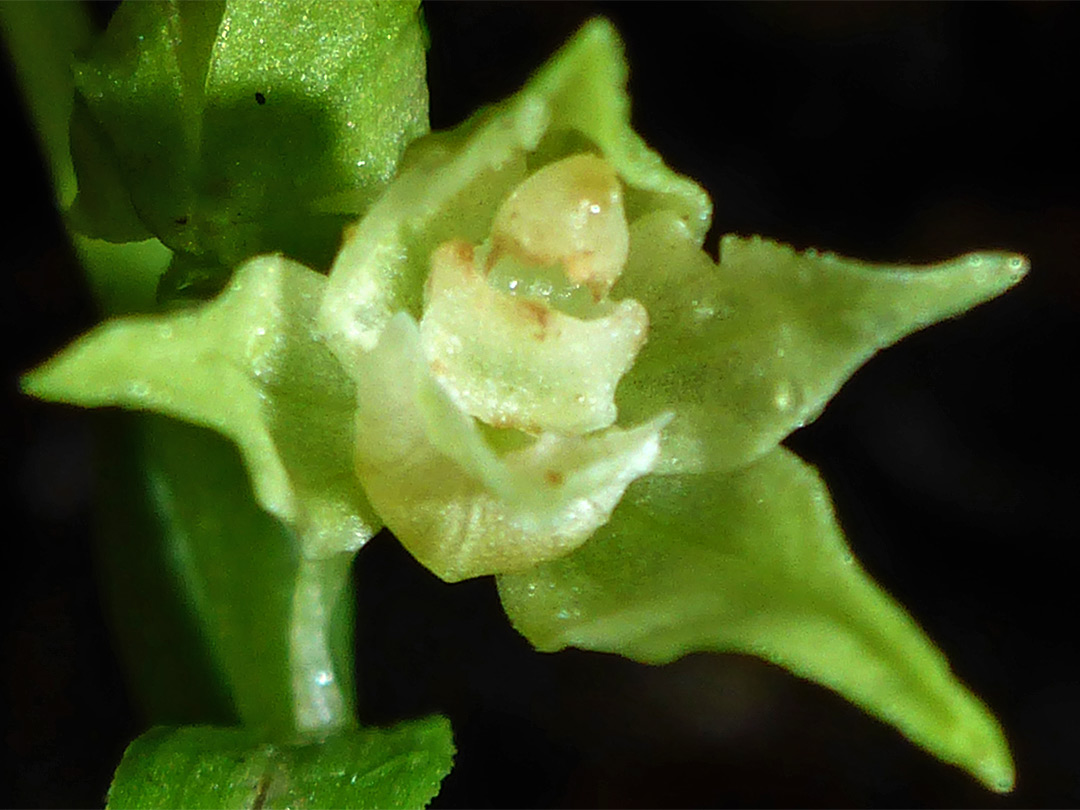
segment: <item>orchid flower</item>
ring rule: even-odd
[[[297,219],[317,232],[352,218],[326,275],[303,239],[272,241],[255,225],[225,226],[263,199],[253,192],[202,217],[158,206],[153,176],[142,177],[130,195],[138,216],[173,252],[172,291],[192,285],[198,268],[238,265],[214,300],[161,313],[128,316],[105,322],[24,379],[25,390],[50,401],[151,411],[218,432],[238,448],[255,501],[294,541],[296,578],[289,587],[292,724],[301,731],[347,726],[350,684],[333,652],[326,618],[341,593],[341,576],[357,551],[385,525],[419,563],[447,582],[494,575],[508,620],[541,652],[578,646],[658,665],[695,651],[732,651],[756,655],[841,694],[933,754],[967,770],[993,790],[1011,789],[1014,769],[1002,730],[987,707],[952,674],[945,658],[912,619],[852,558],[819,473],[780,443],[818,415],[847,378],[877,351],[936,321],[959,314],[1010,289],[1028,270],[1025,257],[1003,252],[977,252],[929,266],[878,266],[816,250],[799,251],[762,237],[723,236],[716,260],[701,248],[711,220],[711,199],[695,182],[672,171],[630,127],[626,62],[614,27],[600,18],[587,24],[514,95],[449,130],[411,140],[399,162],[376,154],[388,181],[314,194],[298,179]],[[115,54],[79,73],[91,115],[116,102]],[[189,97],[209,131],[219,106],[242,102],[237,98]],[[162,128],[185,155],[201,133]],[[266,87],[252,117],[278,102],[274,87]],[[123,119],[113,143],[138,138]],[[367,164],[347,142],[343,160]],[[234,37],[260,21],[236,20]]]

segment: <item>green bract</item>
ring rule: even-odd
[[[441,781],[449,771],[454,750],[448,724],[442,717],[402,724],[390,730],[368,729],[335,735],[315,745],[272,745],[243,730],[206,727],[154,728],[129,745],[108,795],[109,810],[166,808],[234,807],[283,808],[293,807],[403,808],[425,807],[438,792]]]
[[[478,113],[454,131],[426,136],[409,145],[396,178],[346,235],[328,278],[279,255],[248,260],[217,299],[192,312],[109,322],[28,378],[26,388],[39,396],[84,404],[150,409],[218,430],[239,445],[260,504],[296,532],[305,561],[353,552],[384,522],[419,561],[448,582],[493,573],[510,620],[541,650],[578,646],[659,664],[696,649],[754,653],[839,692],[944,760],[963,766],[996,791],[1011,788],[1014,770],[1003,734],[988,709],[959,682],[915,622],[852,561],[817,473],[779,445],[787,434],[814,418],[847,377],[877,350],[920,328],[994,297],[1023,277],[1028,262],[1013,253],[978,253],[929,267],[881,267],[752,238],[724,237],[716,263],[701,248],[711,214],[705,191],[667,168],[630,128],[625,65],[616,33],[605,21],[593,21],[509,100]],[[303,213],[346,210],[364,191],[346,189],[315,201],[301,193]],[[206,208],[206,228],[254,198],[241,183],[235,195]],[[207,242],[221,260],[242,252],[231,235]],[[195,134],[161,125],[185,160]],[[135,185],[131,197],[142,218],[169,218],[173,212],[140,205]],[[183,47],[161,75],[185,76]],[[89,99],[101,71],[80,74]],[[241,103],[230,89],[222,104]]]
[[[280,250],[322,268],[329,264],[342,226],[365,207],[392,176],[404,144],[426,131],[427,102],[421,36],[415,3],[231,2],[139,2],[122,4],[86,60],[75,65],[76,101],[70,139],[80,189],[68,218],[80,234],[121,243],[154,236],[175,252],[172,270],[162,283],[163,297],[186,297],[218,289],[238,262],[258,252]]]

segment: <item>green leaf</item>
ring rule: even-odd
[[[70,126],[70,143],[77,179],[78,192],[73,203],[65,212],[65,219],[69,230],[80,236],[104,240],[116,244],[145,241],[153,237],[136,211],[125,183],[119,161],[111,142],[94,119],[83,98],[76,98],[72,112]]]
[[[254,502],[247,474],[233,445],[211,432],[156,415],[123,415],[110,438],[118,456],[107,460],[99,542],[112,614],[139,701],[154,723],[221,722],[218,694],[222,690],[236,720],[275,738],[291,738],[299,731],[334,729],[354,725],[353,662],[353,597],[350,586],[352,554],[347,551],[316,560],[303,557],[296,534]]]
[[[191,807],[244,808],[328,807],[345,808],[424,808],[439,792],[441,780],[450,772],[454,750],[451,729],[445,718],[433,716],[384,729],[364,729],[334,736],[314,744],[286,746],[264,743],[246,730],[208,727],[155,728],[135,740],[127,749],[110,787],[107,806],[113,810]]]
[[[63,209],[70,205],[76,194],[76,180],[69,147],[68,126],[72,111],[74,88],[71,66],[75,53],[83,50],[91,40],[92,28],[86,8],[80,3],[2,3],[0,7],[0,28],[32,118],[35,123],[50,170],[57,204]]]
[[[650,313],[650,337],[631,370],[621,379],[616,397],[621,422],[631,424],[670,408],[676,417],[665,433],[660,472],[693,472],[737,468],[770,450],[793,430],[813,420],[848,377],[876,351],[929,324],[958,314],[1003,292],[1022,278],[1028,267],[1027,259],[1011,253],[974,253],[932,266],[879,266],[809,250],[801,253],[762,238],[723,237],[718,267],[700,248],[701,240],[671,212],[660,211],[637,220],[631,228],[630,260],[613,292],[640,301]]]
[[[77,87],[97,125],[115,156],[138,218],[171,249],[203,257],[203,263],[220,266],[223,281],[229,268],[256,253],[280,250],[317,266],[328,266],[346,218],[341,211],[315,210],[324,196],[347,193],[358,207],[367,204],[393,174],[405,144],[427,130],[427,102],[422,41],[415,3],[279,3],[268,0],[231,0],[222,3],[136,2],[121,4],[89,59],[77,67]],[[96,211],[97,220],[117,227],[123,213],[115,214]],[[80,191],[99,201],[111,193],[89,184]],[[94,178],[91,168],[83,170],[79,178]]]
[[[156,293],[159,277],[166,271],[175,254],[159,240],[153,239],[137,242],[115,243],[82,235],[69,229],[72,244],[84,270],[95,300],[104,315],[115,316],[142,313],[157,310]]]
[[[168,315],[135,317],[105,322],[24,379],[24,390],[40,398],[92,407],[114,405],[137,410],[151,410],[216,430],[236,442],[250,474],[257,500],[266,510],[297,529],[306,557],[315,559],[357,549],[381,527],[354,476],[352,458],[353,388],[330,352],[312,335],[312,321],[326,278],[277,255],[253,259],[238,270],[228,290],[205,306]]]
[[[567,156],[585,152],[597,152],[615,169],[624,185],[625,213],[630,220],[655,207],[670,209],[685,220],[694,235],[704,236],[712,206],[702,188],[671,171],[629,126],[629,102],[625,88],[627,70],[618,36],[608,21],[599,19],[587,23],[516,95],[494,107],[483,109],[455,130],[422,138],[410,146],[397,179],[357,226],[350,231],[334,264],[319,326],[346,367],[376,344],[380,332],[398,310],[420,319],[424,284],[433,250],[450,239],[477,245],[488,239],[496,213],[508,194],[531,172]]]
[[[896,728],[937,757],[966,769],[995,791],[1011,789],[1014,769],[1001,729],[985,706],[954,677],[945,660],[913,620],[857,566],[835,521],[828,493],[814,470],[784,448],[777,448],[749,467],[727,473],[646,477],[632,486],[606,526],[575,553],[523,573],[501,575],[498,580],[502,602],[514,626],[543,652],[572,646],[621,654],[647,663],[664,663],[696,650],[738,651],[753,654],[830,688]]]
[[[162,468],[152,447],[171,435],[155,436],[155,419],[187,430],[176,438],[179,445],[195,437],[191,448],[192,474],[208,486],[205,470],[213,468],[216,478],[239,466],[234,449],[221,439],[215,439],[233,453],[232,466],[207,466],[220,459],[201,455],[199,440],[205,432],[168,420],[124,413],[100,413],[91,418],[97,445],[110,451],[97,454],[94,475],[95,486],[94,515],[95,570],[114,646],[124,668],[126,689],[140,717],[159,724],[238,724],[238,706],[245,701],[236,697],[222,656],[228,646],[202,621],[195,601],[184,591],[190,551],[168,540],[188,537],[188,532],[172,529],[168,523],[175,510],[165,510],[159,496],[173,487],[149,486],[151,467],[160,476]],[[248,626],[233,634],[249,643],[245,656],[263,641],[249,638],[255,628]],[[231,499],[233,510],[246,501],[266,520],[268,516],[248,499],[221,492],[218,497]],[[247,557],[241,570],[245,580],[268,559],[260,553],[254,566]],[[248,537],[229,541],[241,548],[252,543]],[[251,491],[241,466],[239,482]],[[258,536],[255,545],[271,535]]]
[[[401,542],[424,565],[446,581],[523,568],[567,552],[586,540],[608,517],[629,483],[650,470],[659,451],[659,437],[666,415],[629,430],[614,428],[579,437],[544,433],[526,445],[500,453],[492,448],[476,422],[457,408],[433,377],[422,355],[419,330],[408,314],[401,313],[390,322],[375,349],[360,358],[355,369],[359,386],[356,419],[356,472],[373,504]]]

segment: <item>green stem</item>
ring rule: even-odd
[[[351,553],[318,560],[303,559],[293,533],[254,504],[247,475],[233,446],[210,432],[157,417],[103,419],[102,497],[99,513],[98,566],[121,652],[137,700],[149,722],[167,724],[240,722],[274,739],[294,740],[355,725],[352,644]],[[77,181],[71,158],[69,128],[74,96],[72,58],[87,46],[93,31],[82,3],[0,3],[0,24],[53,178],[57,205],[65,211],[75,198]],[[114,244],[72,233],[73,242],[100,305],[107,315],[154,310],[154,285],[173,255],[159,240]]]
[[[290,741],[354,725],[355,702],[352,669],[352,625],[351,554],[338,554],[322,560],[303,559],[295,535],[254,503],[245,470],[233,445],[213,433],[160,417],[145,416],[134,421],[141,467],[136,478],[144,482],[144,509],[124,509],[124,516],[150,516],[153,522],[135,538],[152,547],[112,554],[112,564],[123,569],[130,554],[156,556],[153,604],[148,604],[146,583],[113,574],[110,584],[121,636],[143,679],[135,685],[154,723],[221,722],[211,690],[200,704],[176,703],[177,692],[170,667],[202,668],[200,675],[176,675],[197,684],[216,683],[228,697],[240,722],[265,734],[270,739]],[[157,614],[153,618],[167,638],[145,630],[147,606]],[[207,715],[176,716],[182,707],[188,711],[201,707]],[[106,534],[106,538],[117,533],[115,525]]]
[[[300,731],[318,733],[355,724],[355,698],[352,671],[352,638],[342,636],[342,629],[352,630],[352,607],[354,603],[350,577],[353,554],[344,552],[325,560],[299,562],[295,583],[290,628],[290,663],[295,727]]]

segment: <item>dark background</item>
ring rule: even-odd
[[[445,587],[412,561],[388,535],[373,540],[359,555],[361,692],[364,720],[385,722],[436,710],[451,715],[460,752],[438,806],[1059,806],[1080,804],[1080,685],[1077,681],[1074,503],[1077,491],[1074,384],[1080,319],[1080,200],[1075,113],[1080,61],[1078,4],[439,4],[427,5],[433,127],[451,127],[475,107],[510,94],[586,17],[609,15],[626,39],[636,127],[675,169],[699,180],[715,199],[714,233],[754,233],[863,258],[927,263],[978,248],[1008,248],[1030,256],[1033,272],[1017,290],[961,319],[935,327],[882,354],[856,375],[819,420],[788,441],[824,472],[857,556],[945,650],[958,674],[997,711],[1013,745],[1020,780],[1013,795],[996,797],[826,691],[750,658],[701,654],[659,669],[589,652],[537,655],[504,621],[490,579]],[[90,527],[94,443],[86,414],[17,397],[14,379],[91,325],[95,315],[51,203],[47,180],[8,69],[1,92],[7,132],[0,305],[5,383],[1,424],[6,524],[14,528],[3,545],[3,744],[0,803],[18,806],[99,805],[122,749],[140,730],[110,644],[93,578]]]

